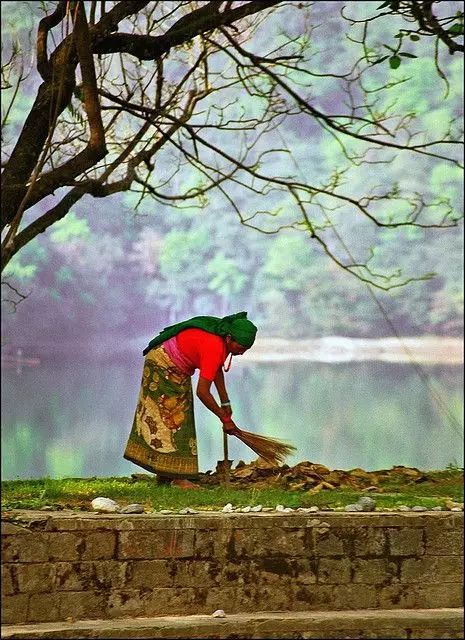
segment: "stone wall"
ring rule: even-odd
[[[124,516],[57,512],[24,512],[2,523],[2,620],[4,624],[83,619],[211,613],[220,608],[229,613],[261,611],[290,611],[458,607],[462,606],[463,513],[321,513],[315,514],[283,513],[229,514],[217,513],[177,516],[150,514]]]

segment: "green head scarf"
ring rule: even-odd
[[[210,333],[224,337],[230,335],[232,339],[247,348],[251,347],[255,340],[257,328],[251,321],[247,319],[247,312],[241,312],[221,318],[212,316],[198,316],[174,325],[165,328],[153,339],[150,342],[143,352],[145,356],[150,350],[176,335],[180,332],[188,328],[197,328],[202,329]]]

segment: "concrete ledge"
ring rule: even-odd
[[[99,638],[205,639],[209,638],[243,640],[290,638],[297,640],[324,638],[329,640],[336,639],[384,638],[397,639],[434,639],[445,638],[458,639],[464,637],[463,609],[420,609],[329,611],[309,612],[266,612],[228,615],[224,618],[215,618],[205,615],[196,615],[181,617],[138,618],[110,620],[83,620],[67,622],[20,625],[3,625],[1,637],[7,639],[37,639],[54,638],[58,639]]]

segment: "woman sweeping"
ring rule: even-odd
[[[189,481],[198,475],[198,466],[191,377],[198,368],[199,374],[196,395],[207,408],[219,418],[226,433],[232,433],[238,429],[232,419],[231,403],[226,389],[223,371],[229,371],[232,356],[242,354],[253,345],[258,328],[248,319],[246,311],[222,318],[207,316],[198,316],[166,328],[150,342],[143,352],[145,358],[140,393],[132,428],[124,454],[125,458],[146,469],[157,474],[158,482],[188,488],[197,486]],[[212,381],[219,395],[219,404],[211,392]]]

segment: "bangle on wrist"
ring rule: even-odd
[[[229,401],[221,402],[221,407],[231,406],[231,402],[228,400]]]

